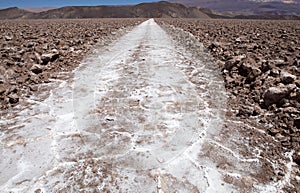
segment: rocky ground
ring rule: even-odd
[[[43,83],[47,83],[54,79],[60,78],[57,72],[67,72],[77,67],[80,62],[88,51],[96,44],[107,42],[122,31],[125,27],[129,28],[136,25],[142,21],[142,19],[95,19],[91,20],[24,20],[0,21],[1,28],[0,47],[0,108],[3,112],[13,106],[23,101],[22,99],[30,96],[38,91],[38,84]]]
[[[244,139],[245,143],[236,142],[231,148],[239,147],[247,144],[253,150],[250,154],[256,154],[259,159],[264,160],[265,166],[264,175],[260,175],[262,183],[272,181],[276,182],[274,187],[285,187],[285,192],[299,192],[300,186],[300,175],[299,171],[300,159],[300,71],[300,21],[261,21],[239,20],[175,20],[165,19],[157,21],[164,26],[175,27],[191,33],[199,41],[203,43],[205,47],[219,64],[219,71],[223,76],[228,95],[228,108],[226,121],[222,135],[231,140],[235,137],[246,136]],[[98,19],[94,20],[36,20],[14,21],[0,21],[1,26],[0,59],[0,104],[1,114],[17,104],[24,103],[23,99],[42,91],[38,85],[64,78],[61,72],[69,72],[77,67],[88,51],[96,44],[104,44],[111,41],[127,29],[141,22],[142,19]],[[247,188],[252,186],[254,182],[247,179],[236,181],[229,175],[228,183],[237,184],[241,183]],[[173,36],[179,35],[177,41],[185,41],[175,29]],[[217,167],[228,169],[232,166],[225,163]],[[183,44],[190,44],[195,51],[194,42],[183,42]],[[250,152],[239,152],[247,156]]]
[[[256,145],[260,144],[270,144],[270,137],[276,141],[271,154],[294,151],[293,158],[294,163],[300,165],[300,54],[300,21],[294,21],[224,20],[177,20],[166,19],[162,20],[158,20],[160,24],[173,27],[180,28],[194,35],[196,39],[203,43],[206,48],[217,61],[224,79],[226,88],[229,96],[228,101],[229,108],[228,117],[235,117],[245,123],[253,125],[268,134],[268,137],[262,135],[258,136],[245,130],[241,131],[253,136],[249,142]],[[299,184],[294,186],[299,188]]]

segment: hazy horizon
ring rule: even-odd
[[[0,1],[0,8],[18,7],[21,8],[34,8],[53,7],[74,6],[87,6],[108,5],[132,5],[141,3],[146,2],[157,2],[157,0],[113,0],[115,1],[107,0],[87,0],[83,1],[79,0],[71,0],[67,2],[66,1],[58,0],[49,1],[27,0],[12,0],[10,1]]]

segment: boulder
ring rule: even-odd
[[[285,86],[280,85],[276,87],[271,87],[266,90],[263,95],[264,104],[268,107],[269,106],[273,104],[275,104],[279,102],[284,98],[288,96],[290,94],[291,90],[289,87],[285,87]]]
[[[250,74],[255,77],[256,77],[261,74],[261,70],[252,64],[248,63],[241,63],[243,64],[239,67],[238,71],[239,69],[239,74],[245,77],[249,76]]]
[[[281,82],[285,84],[289,84],[292,83],[296,80],[296,76],[293,75],[285,71],[281,71],[280,76]]]

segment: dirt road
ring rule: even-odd
[[[70,80],[53,83],[51,94],[45,100],[41,100],[42,95],[28,100],[30,104],[15,116],[7,115],[0,122],[1,129],[0,170],[0,192],[7,192],[164,192],[223,192],[262,191],[275,190],[269,185],[265,187],[252,174],[261,169],[259,156],[245,157],[239,154],[239,149],[230,149],[219,134],[223,126],[226,107],[226,94],[222,79],[199,59],[193,57],[189,51],[177,44],[151,19],[138,26],[126,35],[110,45],[97,49],[86,58]],[[216,161],[225,157],[233,163],[229,167]],[[242,186],[227,178],[243,181]],[[209,145],[216,147],[209,150]]]

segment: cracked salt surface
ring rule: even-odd
[[[258,158],[245,158],[227,147],[217,135],[222,127],[226,105],[226,95],[222,80],[211,70],[206,69],[202,61],[192,58],[188,52],[175,45],[168,35],[152,19],[143,23],[111,45],[106,50],[100,48],[87,58],[74,73],[74,80],[60,83],[59,87],[52,90],[50,96],[42,102],[32,99],[30,107],[20,112],[17,117],[0,120],[1,128],[0,192],[32,192],[36,191],[47,192],[146,192],[240,192],[240,188],[224,181],[224,177],[228,175],[239,179],[252,169],[245,171],[239,168],[250,166],[241,162],[257,162]],[[226,154],[238,169],[219,169],[213,160],[217,157],[207,155],[206,144],[212,145],[215,154]],[[263,187],[257,183],[257,190],[272,190],[269,186]]]

